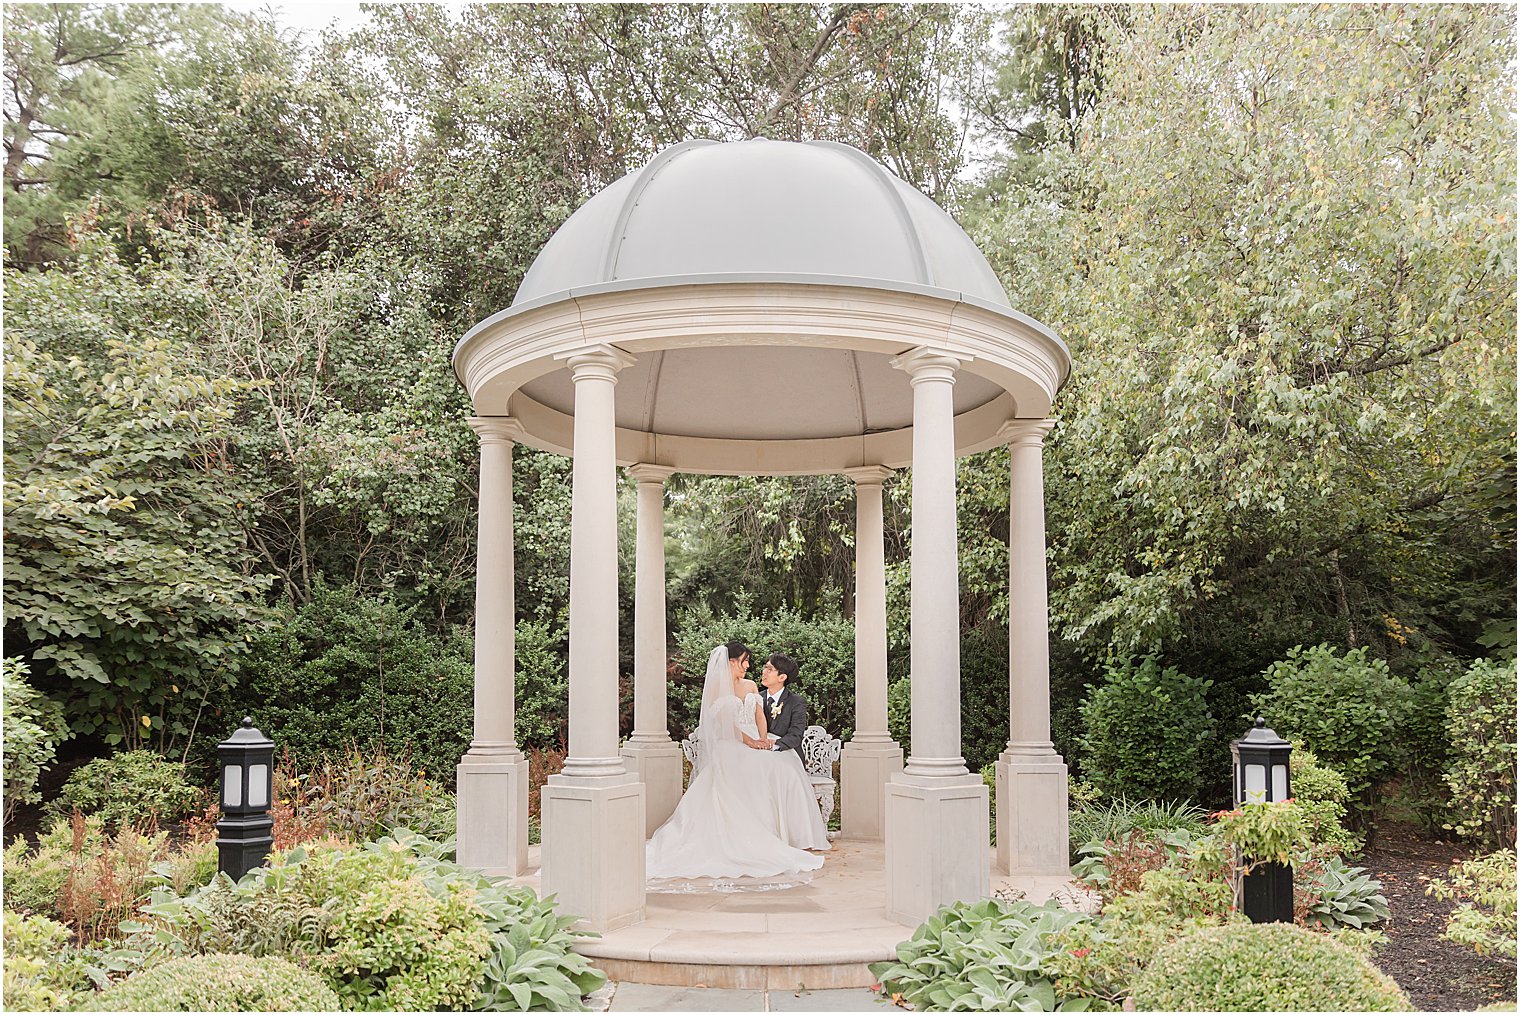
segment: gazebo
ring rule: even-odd
[[[527,763],[514,738],[514,631],[511,455],[514,442],[573,456],[569,628],[569,744],[564,769],[542,791],[542,887],[593,930],[610,931],[645,919],[644,840],[670,815],[682,791],[681,752],[667,733],[663,482],[675,472],[735,475],[844,474],[857,488],[855,732],[840,760],[842,838],[885,840],[887,915],[912,926],[946,903],[989,893],[988,791],[961,756],[955,457],[1006,444],[1010,447],[1010,739],[996,766],[996,863],[1011,875],[1068,875],[1066,767],[1050,740],[1042,449],[1052,400],[1069,372],[1069,352],[1051,330],[1013,309],[985,258],[950,216],[861,151],[839,143],[683,142],[603,190],[571,216],[544,247],[509,308],[471,328],[453,352],[454,369],[472,399],[481,448],[473,741],[458,769],[459,861],[495,874],[518,875],[527,865]],[[882,493],[885,478],[911,465],[911,754],[906,760],[887,729],[887,642]],[[637,479],[634,732],[618,745],[617,466]]]

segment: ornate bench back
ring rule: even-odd
[[[842,740],[830,736],[825,728],[815,725],[807,728],[804,734],[800,753],[805,769],[810,777],[833,778],[833,766],[842,754]],[[701,745],[695,731],[681,743],[682,750],[694,772],[700,767]]]

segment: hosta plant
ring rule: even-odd
[[[1056,936],[1078,923],[1091,919],[1086,914],[1065,910],[1053,901],[1037,907],[1024,902],[981,901],[944,906],[897,948],[897,960],[873,963],[870,967],[887,995],[925,1011],[1034,1011],[1083,1010],[1085,1001],[1060,999],[1043,965],[1052,958]]]
[[[1322,861],[1315,861],[1297,866],[1298,881],[1303,886],[1307,904],[1304,922],[1326,928],[1341,926],[1361,929],[1386,920],[1389,916],[1388,901],[1381,891],[1383,885],[1363,868],[1347,866],[1339,857],[1332,856]]]

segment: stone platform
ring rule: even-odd
[[[883,843],[839,839],[810,884],[771,891],[691,894],[648,893],[645,921],[578,944],[575,948],[615,980],[635,983],[748,990],[817,990],[867,986],[874,982],[867,964],[895,957],[895,946],[909,937],[914,929],[889,920],[885,907],[885,852]],[[1039,903],[1053,897],[1070,907],[1082,905],[1086,895],[1070,881],[1056,877],[1010,879],[992,867],[992,892]],[[531,873],[516,881],[538,889],[538,850],[530,847]]]

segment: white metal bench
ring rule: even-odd
[[[815,725],[807,727],[802,741],[800,755],[825,823],[830,819],[835,808],[837,783],[833,776],[834,766],[842,754],[842,740],[830,736],[824,727]],[[700,743],[694,730],[692,735],[681,742],[681,748],[694,773],[700,766]]]

